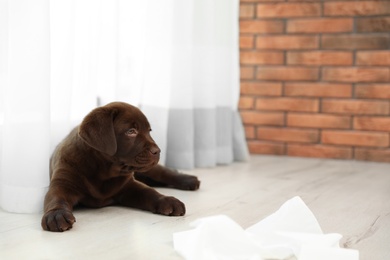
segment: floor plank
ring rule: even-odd
[[[172,233],[189,229],[189,223],[198,218],[225,213],[245,228],[259,221],[277,210],[286,200],[299,195],[313,212],[325,233],[343,233],[342,246],[359,250],[361,260],[367,259],[374,260],[390,259],[390,164],[330,160],[267,156],[252,156],[249,163],[236,163],[211,169],[198,169],[188,172],[198,176],[202,182],[200,191],[190,192],[167,189],[159,189],[163,194],[175,196],[187,205],[187,214],[183,217],[166,217],[128,208],[110,207],[99,209],[79,209],[74,213],[77,221],[72,230],[64,233],[52,233],[42,231],[40,225],[41,214],[11,214],[0,210],[0,259],[120,259],[124,258],[139,259],[181,259],[172,248]]]

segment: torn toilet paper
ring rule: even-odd
[[[359,260],[359,254],[357,250],[339,248],[339,242],[342,236],[339,234],[323,234],[323,233],[315,217],[300,197],[294,197],[283,204],[279,210],[252,226],[245,230],[230,218],[224,215],[212,216],[199,219],[190,224],[194,229],[173,234],[174,249],[187,260],[242,260],[246,259],[253,260],[279,259],[318,260]]]

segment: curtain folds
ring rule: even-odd
[[[209,167],[249,158],[242,125],[237,109],[239,94],[238,28],[238,0],[150,0],[146,1],[124,0],[38,0],[33,2],[26,0],[0,0],[0,205],[3,209],[14,212],[35,212],[41,210],[45,193],[49,183],[48,162],[55,145],[93,108],[116,100],[123,101],[139,106],[147,116],[152,126],[152,135],[162,150],[161,163],[173,168],[190,169],[196,167]]]

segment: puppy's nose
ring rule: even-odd
[[[150,148],[150,152],[151,154],[156,156],[160,154],[161,150],[160,151],[159,147],[155,146],[153,146]]]

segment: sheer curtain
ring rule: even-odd
[[[162,150],[161,163],[171,167],[186,169],[215,166],[249,158],[243,130],[237,108],[239,93],[238,38],[238,0],[150,0],[146,1],[126,0],[35,0],[0,0],[0,206],[9,212],[36,212],[41,210],[48,183],[48,160],[55,146],[92,108],[117,100],[139,106],[148,117],[153,129],[152,135]]]

